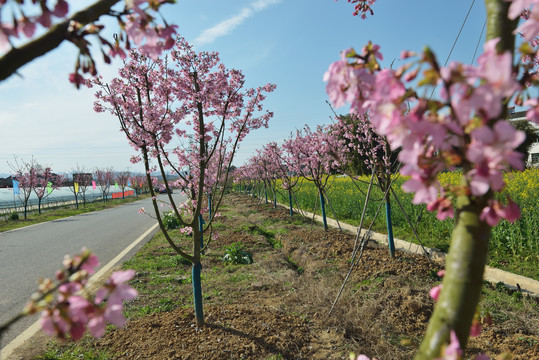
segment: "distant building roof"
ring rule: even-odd
[[[0,188],[11,188],[13,186],[12,183],[12,178],[11,176],[7,178],[0,178]]]
[[[518,112],[514,112],[509,114],[509,118],[510,120],[514,120],[524,118],[526,118],[526,111],[520,111]]]

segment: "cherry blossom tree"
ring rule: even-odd
[[[147,183],[147,180],[145,176],[141,175],[132,175],[129,179],[131,186],[134,190],[135,191],[135,195],[138,196],[139,194],[145,186],[145,183]]]
[[[453,215],[456,220],[446,264],[446,270],[438,300],[416,359],[431,359],[441,356],[442,348],[449,343],[465,348],[480,295],[491,227],[503,219],[512,222],[520,216],[519,209],[509,197],[504,201],[494,196],[504,188],[503,172],[512,168],[522,169],[522,155],[515,150],[524,141],[524,133],[516,130],[507,120],[507,104],[511,99],[518,105],[530,106],[527,115],[529,120],[539,123],[539,100],[526,90],[537,85],[536,67],[537,52],[536,39],[539,34],[539,0],[485,0],[488,28],[484,53],[478,58],[476,66],[454,63],[442,68],[429,48],[420,54],[404,51],[401,57],[408,62],[397,70],[381,69],[377,59],[381,59],[380,47],[369,42],[359,53],[351,49],[342,52],[341,60],[332,64],[325,76],[328,94],[335,107],[350,103],[352,112],[369,112],[371,122],[379,135],[386,136],[392,149],[400,149],[399,160],[403,163],[402,174],[411,177],[402,187],[406,191],[415,193],[413,203],[426,203],[429,211],[437,211],[439,220]],[[438,181],[437,176],[440,172],[458,167],[464,172],[459,186],[449,186]],[[519,47],[520,61],[513,65],[515,33],[520,33],[526,41]],[[374,1],[359,1],[355,11],[370,12]],[[438,86],[440,90],[436,99],[419,95],[434,87]],[[517,20],[521,14],[524,20],[516,30]],[[452,204],[452,199],[456,199],[456,208]]]
[[[125,196],[125,188],[128,187],[128,183],[130,183],[129,178],[130,180],[130,175],[129,171],[123,171],[115,174],[115,179],[122,192],[122,198],[126,197]]]
[[[38,199],[38,211],[41,215],[41,206],[43,199],[47,198],[53,191],[59,188],[64,180],[62,176],[52,173],[51,167],[38,164],[31,169],[30,175],[32,179],[33,186],[33,190],[35,194]]]
[[[328,229],[325,210],[326,197],[325,190],[328,185],[331,171],[337,169],[339,166],[340,151],[343,147],[342,142],[335,136],[331,134],[328,130],[320,126],[313,132],[307,124],[303,129],[296,132],[296,136],[291,138],[284,142],[283,147],[291,156],[288,157],[288,168],[309,181],[313,182],[318,190],[320,200],[324,229]]]
[[[79,193],[82,198],[83,204],[84,207],[86,203],[86,193],[88,188],[91,184],[93,178],[91,173],[87,173],[84,167],[77,166],[76,170],[72,170],[72,180],[69,185],[70,189],[74,194],[76,201],[76,205],[78,209],[78,199]]]
[[[14,172],[13,178],[18,181],[19,193],[19,199],[23,202],[24,210],[24,219],[27,219],[27,209],[29,200],[35,185],[35,178],[30,175],[34,172],[33,168],[38,164],[34,158],[29,162],[15,158],[15,163],[10,165],[10,166]]]
[[[33,157],[30,162],[20,161],[15,158],[15,164],[11,166],[15,173],[14,177],[19,183],[20,192],[19,197],[24,205],[24,217],[27,218],[27,207],[32,191],[38,199],[38,210],[41,214],[41,206],[42,200],[50,195],[52,191],[60,187],[63,181],[63,177],[52,173],[52,169],[50,167],[41,165]]]
[[[272,165],[270,161],[260,150],[256,150],[256,154],[249,159],[244,171],[248,172],[250,177],[257,185],[259,198],[261,198],[263,189],[266,202],[266,205],[268,202],[268,189],[272,192],[274,199],[275,206],[276,206],[275,185],[276,178],[272,168]]]
[[[346,116],[337,116],[336,122],[330,125],[330,130],[333,135],[343,140],[346,146],[343,146],[341,151],[342,155],[339,159],[341,171],[345,172],[348,167],[347,163],[358,158],[364,161],[364,167],[376,178],[378,186],[384,195],[386,214],[386,219],[390,257],[394,258],[395,254],[395,250],[391,217],[391,188],[393,180],[392,175],[396,169],[396,165],[394,162],[396,153],[392,152],[386,138],[377,134],[375,130],[371,124],[367,113],[357,114],[353,113]],[[356,178],[347,174],[355,185]],[[370,200],[367,197],[366,202]]]
[[[240,143],[251,130],[266,126],[273,113],[263,111],[263,102],[267,94],[275,89],[275,85],[269,84],[256,88],[246,88],[243,73],[234,69],[228,69],[221,63],[217,53],[202,52],[196,53],[184,38],[178,38],[168,58],[153,60],[136,50],[132,50],[118,76],[108,83],[100,78],[95,78],[89,86],[97,86],[95,110],[99,112],[108,111],[119,119],[120,125],[130,143],[141,155],[133,161],[143,161],[148,182],[151,183],[150,175],[155,169],[161,173],[173,213],[180,221],[182,232],[192,237],[192,248],[190,252],[182,249],[163,224],[154,190],[150,187],[155,215],[166,240],[177,253],[192,263],[192,277],[196,319],[198,327],[204,324],[200,277],[202,252],[209,242],[203,245],[203,234],[211,232],[211,224],[216,215],[224,193],[234,155]],[[183,204],[177,204],[169,190],[171,185],[167,168],[179,177],[173,185],[182,188],[189,200]],[[204,200],[209,193],[214,199],[210,208]],[[208,214],[207,221],[202,219],[203,214]]]
[[[295,188],[299,181],[300,177],[294,176],[294,172],[291,171],[287,165],[291,160],[292,155],[286,152],[283,148],[278,146],[274,141],[264,146],[262,150],[262,154],[266,160],[268,167],[268,171],[273,175],[275,192],[277,192],[276,181],[278,178],[281,182],[281,188],[287,192],[289,203],[289,207],[290,215],[293,216],[292,195]]]
[[[108,168],[109,169],[96,169],[94,172],[94,178],[101,192],[103,201],[107,201],[108,196],[111,183],[114,179],[114,175],[112,169]]]
[[[171,1],[149,1],[142,0],[126,1],[123,9],[112,9],[120,0],[98,0],[84,9],[73,13],[67,0],[56,0],[53,7],[47,0],[2,0],[0,4],[0,12],[3,12],[0,26],[0,82],[17,72],[19,68],[59,46],[64,41],[69,41],[78,48],[79,54],[76,60],[74,72],[69,75],[69,80],[78,86],[84,81],[80,72],[95,75],[97,71],[89,40],[90,36],[96,38],[105,62],[110,63],[112,57],[118,56],[123,59],[133,43],[137,45],[143,45],[141,49],[151,56],[157,57],[162,50],[162,45],[158,45],[159,40],[163,41],[166,47],[170,48],[174,42],[172,37],[175,33],[177,25],[168,25],[164,19],[160,25],[156,19],[163,16],[159,15],[160,6]],[[104,26],[96,22],[104,15],[117,19],[119,28],[112,42],[101,34]],[[45,32],[39,31],[40,26]]]

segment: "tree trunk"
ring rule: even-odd
[[[388,243],[390,256],[392,259],[395,258],[395,248],[393,234],[392,222],[391,215],[391,210],[390,193],[388,193],[388,194],[385,201],[386,219],[387,230],[388,234]]]
[[[293,217],[293,209],[292,202],[291,189],[288,189],[289,204],[290,216]]]
[[[492,193],[479,198],[468,195],[460,195],[457,200],[456,222],[452,235],[451,245],[446,261],[446,270],[442,285],[442,290],[429,323],[427,331],[415,360],[429,360],[440,356],[440,348],[449,342],[450,331],[455,331],[459,341],[461,348],[465,349],[476,308],[479,302],[491,230],[490,226],[478,218]],[[485,0],[488,26],[487,31],[487,40],[499,37],[498,51],[514,51],[514,35],[512,34],[517,22],[508,20],[507,14],[510,3],[503,0]],[[500,117],[506,116],[506,104]],[[468,186],[464,179],[462,185]]]
[[[200,262],[196,262],[198,263],[193,263],[192,268],[192,278],[193,292],[194,304],[195,316],[197,324],[197,327],[202,327],[204,324],[203,305],[202,300],[201,277],[201,270],[202,266]]]
[[[321,189],[319,189],[320,200],[321,206],[321,210],[323,221],[324,230],[327,231],[328,229],[326,214],[325,207],[325,201],[323,193]]]
[[[193,296],[195,316],[197,327],[201,327],[204,325],[203,302],[201,284],[201,271],[202,267],[200,257],[201,259],[201,239],[202,233],[199,229],[199,221],[193,221],[193,257],[192,274]],[[198,220],[198,217],[194,219]]]
[[[446,261],[445,275],[442,284],[442,289],[420,349],[415,359],[420,360],[432,359],[440,356],[441,346],[448,343],[451,329],[455,331],[463,349],[466,345],[475,311],[480,298],[484,268],[486,261],[491,228],[484,222],[479,219],[480,214],[486,203],[486,199],[475,199],[471,196],[463,195],[458,197],[457,203],[456,224],[453,231],[450,249]]]

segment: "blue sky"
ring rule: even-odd
[[[365,20],[352,16],[353,7],[344,0],[335,1],[331,0],[178,0],[178,4],[165,6],[162,11],[167,21],[179,25],[179,32],[199,50],[218,51],[226,67],[241,69],[246,76],[247,86],[254,87],[270,82],[277,84],[277,90],[269,95],[265,107],[275,113],[268,129],[261,129],[251,133],[240,148],[235,163],[240,166],[255,150],[270,141],[280,142],[306,123],[312,126],[330,123],[331,111],[326,103],[325,85],[322,78],[330,63],[338,60],[340,51],[350,47],[360,48],[370,40],[380,45],[385,58],[382,65],[389,66],[394,59],[397,67],[401,50],[421,50],[426,44],[432,47],[441,62],[445,62],[472,0],[379,0],[374,7],[375,15]],[[66,77],[72,70],[76,54],[74,46],[67,44],[24,67],[21,72],[22,77],[13,76],[0,84],[0,173],[11,173],[7,162],[13,163],[13,155],[29,160],[33,155],[40,163],[50,165],[57,172],[69,172],[78,166],[91,171],[98,167],[111,167],[115,170],[143,171],[141,167],[130,163],[128,158],[135,153],[129,146],[115,118],[107,114],[98,114],[93,111],[93,94],[89,89],[75,90]],[[485,9],[482,1],[476,1],[451,58],[454,61],[471,62],[485,19]],[[120,63],[115,61],[111,66],[99,65],[99,72],[107,79],[113,77]],[[346,113],[347,109],[343,107],[337,112]]]

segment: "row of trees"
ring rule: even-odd
[[[92,173],[88,172],[83,168],[78,168],[72,172],[71,176],[55,174],[50,166],[40,164],[34,157],[30,161],[26,161],[16,158],[14,164],[10,164],[14,173],[12,179],[14,194],[17,194],[24,207],[24,218],[27,219],[27,210],[30,198],[33,192],[38,200],[38,212],[41,213],[41,207],[43,200],[47,198],[53,191],[61,187],[69,187],[74,195],[77,209],[78,208],[80,199],[85,206],[87,198],[87,192],[89,188],[98,189],[101,194],[103,201],[107,201],[111,191],[111,186],[118,188],[122,193],[123,198],[125,195],[125,190],[128,186],[133,189],[137,195],[143,191],[148,192],[150,187],[159,185],[156,177],[151,177],[151,186],[149,185],[147,177],[139,174],[132,174],[128,171],[114,172],[111,168],[101,169],[97,169]]]
[[[313,182],[318,191],[318,196],[324,227],[327,231],[326,204],[333,210],[326,193],[332,183],[330,174],[344,174],[349,176],[357,186],[358,175],[371,175],[371,184],[377,185],[385,195],[383,199],[385,204],[389,238],[390,256],[394,257],[391,217],[391,175],[397,172],[399,165],[397,160],[398,152],[390,149],[386,138],[377,134],[372,127],[366,114],[350,114],[345,116],[335,116],[334,122],[327,126],[318,126],[313,132],[308,125],[295,133],[280,146],[274,142],[267,144],[235,172],[234,181],[251,187],[255,184],[260,183],[265,192],[270,192],[274,199],[280,190],[277,186],[278,181],[288,196],[291,216],[293,212],[293,193],[299,189],[298,185],[304,180]]]

